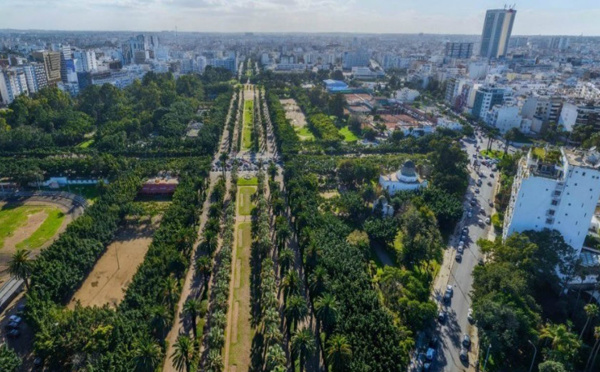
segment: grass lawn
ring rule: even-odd
[[[486,156],[490,158],[500,159],[503,158],[504,154],[504,152],[500,150],[481,150],[480,152],[482,156]]]
[[[242,144],[244,150],[249,150],[252,146],[252,133],[254,113],[254,101],[245,101],[244,104],[243,132],[243,137]]]
[[[77,145],[76,147],[84,149],[87,148],[95,142],[94,138],[89,140],[85,141]]]
[[[309,130],[307,126],[301,128],[295,127],[294,128],[301,142],[302,141],[314,141],[315,137],[313,133]]]
[[[48,216],[42,224],[27,240],[35,236],[35,242],[38,242],[45,238],[45,240],[38,244],[41,245],[48,239],[52,237],[62,222],[64,216],[60,210],[54,207],[38,206],[6,206],[0,210],[0,248],[4,247],[4,240],[9,237],[20,227],[26,225],[29,215],[38,213],[47,210]],[[55,211],[59,213],[53,214],[53,218],[49,218],[51,213]],[[48,235],[55,225],[54,232],[50,235]],[[56,221],[60,219],[60,223]]]
[[[31,235],[26,239],[15,246],[18,248],[33,249],[41,247],[45,243],[54,236],[62,224],[65,217],[64,213],[58,209],[53,208],[49,208],[47,217],[39,228]]]
[[[339,130],[339,133],[344,137],[344,141],[347,142],[355,142],[359,139],[358,138],[354,133],[349,130],[348,126],[346,126]]]
[[[235,366],[236,371],[248,371],[251,365],[252,343],[255,333],[250,323],[251,303],[250,286],[251,266],[250,262],[252,239],[250,222],[242,222],[237,225],[237,233],[236,254],[233,260],[235,270],[234,275],[233,303],[230,309],[232,312],[232,318],[230,344],[228,363],[231,366]]]
[[[242,216],[250,216],[252,211],[255,207],[253,200],[252,202],[252,197],[257,191],[257,187],[253,186],[242,186],[238,188],[238,214]]]
[[[238,178],[237,185],[240,186],[256,186],[258,185],[258,181],[257,177],[253,177],[248,179],[241,177],[242,178]]]

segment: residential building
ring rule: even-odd
[[[524,102],[521,111],[521,117],[530,119],[537,118],[541,120],[543,124],[550,123],[558,123],[563,103],[562,97],[558,96],[542,96],[534,95],[527,98]]]
[[[501,133],[505,133],[511,129],[515,128],[523,131],[521,127],[522,118],[519,114],[519,106],[502,106],[496,105],[488,112],[485,118],[485,122],[490,126],[498,129]],[[528,130],[524,131],[527,132]]]
[[[469,64],[468,68],[469,78],[476,80],[484,79],[487,75],[489,69],[489,65],[487,63],[479,62],[473,62]]]
[[[43,64],[46,72],[47,80],[48,85],[54,85],[61,81],[61,56],[60,52],[44,51],[37,51],[32,53],[34,60]]]
[[[558,122],[561,125],[568,131],[572,130],[575,125],[588,125],[593,126],[595,130],[600,130],[600,106],[593,106],[589,105],[583,106],[579,106],[572,103],[564,103],[560,115]]]
[[[235,56],[231,56],[227,58],[214,58],[209,60],[208,63],[209,66],[225,68],[235,74],[237,71],[237,59]]]
[[[43,65],[38,63],[32,63],[27,65],[23,65],[22,68],[25,74],[28,90],[30,94],[38,92],[41,89],[48,86],[48,83],[45,69]]]
[[[344,52],[342,58],[342,62],[343,68],[349,70],[355,67],[364,67],[369,66],[370,62],[370,55],[367,51],[361,50],[353,51]]]
[[[473,51],[473,47],[474,43],[470,42],[447,42],[445,49],[445,56],[449,58],[464,59],[468,59],[472,57]]]
[[[9,68],[0,71],[0,103],[7,105],[13,102],[16,97],[22,94],[28,94],[27,80],[23,69],[19,68]]]
[[[576,252],[580,253],[600,195],[600,155],[596,150],[586,152],[561,148],[560,151],[541,151],[542,156],[536,155],[540,153],[539,149],[529,151],[528,155],[519,161],[517,173],[514,180],[510,201],[504,219],[503,240],[512,234],[529,230],[539,231],[546,228],[558,230],[566,241]]]
[[[485,119],[488,111],[490,111],[493,106],[512,102],[512,91],[506,88],[493,86],[492,84],[479,87],[476,92],[472,110],[472,113],[476,118]]]
[[[455,105],[455,99],[463,92],[463,86],[468,82],[464,79],[455,77],[447,80],[446,86],[445,99],[446,102],[453,106]]]
[[[395,97],[397,101],[410,103],[415,101],[414,100],[420,96],[420,94],[418,90],[410,89],[405,87],[397,91],[396,90]]]
[[[382,188],[389,192],[390,195],[394,195],[397,191],[413,191],[427,186],[427,181],[422,179],[417,172],[414,162],[408,159],[398,171],[388,175],[380,175],[379,179],[379,183]]]
[[[481,41],[480,57],[491,59],[506,57],[509,41],[512,31],[514,21],[516,14],[516,10],[511,8],[512,9],[499,9],[489,10],[486,12]]]

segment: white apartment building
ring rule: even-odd
[[[413,102],[416,98],[420,96],[420,94],[418,90],[410,89],[405,87],[395,92],[395,96],[396,100],[403,102]]]
[[[514,180],[511,197],[504,219],[503,240],[514,233],[530,230],[540,231],[546,228],[558,230],[566,241],[579,254],[581,250],[600,195],[600,154],[594,149],[587,152],[571,150],[561,148],[556,161],[547,159],[536,159],[531,150],[528,154],[519,161],[517,174]]]
[[[519,106],[502,106],[496,105],[488,112],[485,118],[485,122],[489,125],[498,129],[501,133],[505,133],[513,128],[517,128],[523,132],[523,128],[521,127],[522,119],[519,113]]]
[[[16,97],[22,94],[28,94],[27,80],[24,71],[19,68],[8,68],[10,69],[0,70],[0,103],[7,105],[13,102]]]

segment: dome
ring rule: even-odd
[[[403,165],[400,171],[401,175],[407,177],[416,177],[416,174],[415,165],[412,160],[407,160]]]

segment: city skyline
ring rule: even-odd
[[[0,0],[0,13],[4,15],[3,29],[25,30],[104,31],[147,31],[152,32],[178,29],[182,32],[314,32],[416,34],[414,33],[480,35],[486,9],[503,9],[505,2],[460,0],[447,5],[433,0],[415,1],[407,0],[391,3],[384,0],[365,1],[317,0],[258,0],[206,0],[200,1],[178,0],[115,0],[105,1],[91,0],[67,1],[43,0],[22,0],[17,8],[7,0]],[[549,1],[533,0],[521,7],[517,4],[519,15],[513,30],[513,35],[572,35],[599,36],[600,32],[594,21],[600,17],[600,6],[592,0],[581,0],[575,5],[553,0]]]

